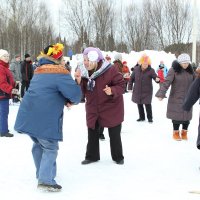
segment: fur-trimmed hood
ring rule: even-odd
[[[176,73],[180,73],[184,70],[179,63],[178,62],[177,60],[173,61],[172,66],[172,67]],[[190,63],[189,65],[185,70],[186,71],[191,74],[195,74],[194,73],[193,69]]]

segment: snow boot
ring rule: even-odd
[[[181,132],[181,136],[182,140],[187,140],[188,139],[187,136],[187,130],[184,130],[184,128]]]
[[[61,191],[62,188],[63,187],[57,184],[53,185],[45,184],[40,183],[42,184],[38,184],[37,188],[42,191],[49,192],[57,192]]]
[[[173,133],[173,139],[177,141],[181,141],[181,138],[179,134],[179,130],[175,131]]]

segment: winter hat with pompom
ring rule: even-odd
[[[98,62],[104,59],[103,55],[99,48],[89,47],[85,49],[83,53],[83,56],[87,56],[89,60],[90,61],[94,62]]]
[[[179,55],[177,60],[179,64],[186,63],[191,63],[190,56],[188,54],[184,53]]]
[[[0,50],[0,58],[4,56],[5,55],[9,55],[8,51],[1,49]]]

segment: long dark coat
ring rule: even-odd
[[[152,100],[153,90],[152,78],[153,79],[155,80],[157,76],[154,69],[150,66],[145,70],[143,72],[140,65],[137,66],[135,66],[133,73],[132,73],[129,81],[128,88],[130,90],[132,90],[132,86],[133,88],[132,97],[132,101],[135,103],[140,104],[151,104]],[[134,87],[133,87],[133,83],[134,83]]]
[[[87,84],[88,80],[86,79],[82,79],[81,84],[82,88],[82,92],[85,94],[86,100],[86,116],[87,124],[88,128],[93,128],[94,130],[97,119],[101,127],[108,127],[108,128],[116,126],[123,122],[124,118],[124,105],[123,96],[125,84],[122,74],[120,73],[116,67],[112,66],[104,73],[95,79],[95,85],[93,89],[93,91],[87,90]],[[114,94],[110,96],[106,94],[103,90],[106,86],[107,84],[110,88],[111,86],[112,94]]]
[[[171,86],[170,94],[169,96],[167,108],[167,118],[178,121],[186,121],[191,120],[192,116],[192,110],[189,112],[184,111],[182,107],[185,97],[190,86],[194,79],[194,73],[192,68],[190,64],[187,69],[183,69],[177,61],[172,62],[172,66],[169,70],[166,78],[162,85],[158,91],[155,96],[157,97],[164,98],[166,93],[170,86]]]
[[[188,112],[190,112],[192,107],[197,101],[200,97],[200,77],[196,78],[194,82],[191,85],[189,90],[187,94],[183,105],[183,109]],[[197,142],[197,148],[200,149],[200,117],[199,119],[198,135]]]

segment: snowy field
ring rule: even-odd
[[[71,110],[65,108],[64,127],[64,141],[60,143],[60,148],[57,161],[58,169],[56,181],[63,186],[63,190],[59,193],[46,193],[36,190],[37,182],[35,178],[35,169],[31,153],[32,142],[27,135],[16,133],[13,129],[16,115],[19,105],[10,105],[9,123],[10,131],[16,135],[12,138],[0,138],[0,195],[1,200],[11,199],[48,200],[54,199],[61,200],[141,200],[145,199],[158,200],[188,200],[199,199],[200,195],[187,193],[191,190],[200,189],[200,153],[196,146],[196,140],[198,127],[199,109],[198,103],[194,107],[194,115],[189,128],[189,141],[174,141],[172,138],[172,124],[170,120],[165,118],[167,98],[162,103],[154,97],[152,105],[153,109],[154,123],[150,124],[147,122],[135,122],[138,117],[137,105],[131,102],[131,93],[124,94],[125,106],[125,119],[122,130],[122,138],[125,161],[125,165],[118,165],[113,162],[110,155],[110,149],[107,129],[105,129],[106,141],[100,141],[101,160],[96,163],[82,166],[80,162],[84,159],[87,140],[87,131],[85,123],[85,111],[84,104],[80,104],[71,108]],[[158,85],[154,84],[154,92],[158,89]]]
[[[37,190],[37,181],[35,177],[35,169],[31,153],[32,143],[31,139],[26,135],[16,133],[13,129],[14,124],[19,105],[10,105],[9,124],[10,132],[15,134],[13,138],[0,137],[0,200],[5,200],[9,199],[18,200],[26,199],[31,200],[133,200],[193,200],[200,199],[200,195],[188,193],[191,190],[200,190],[200,152],[196,147],[196,140],[198,131],[199,115],[199,103],[194,106],[193,118],[189,127],[188,141],[174,141],[172,138],[172,121],[166,118],[166,114],[167,98],[160,102],[157,98],[153,97],[152,107],[153,113],[153,125],[147,122],[136,122],[138,115],[137,105],[131,102],[131,93],[124,94],[125,108],[125,120],[122,126],[122,139],[125,161],[125,165],[117,165],[112,161],[110,153],[109,139],[106,128],[105,130],[106,141],[100,141],[101,161],[88,165],[81,165],[81,161],[84,160],[87,141],[87,131],[85,119],[85,104],[80,104],[69,109],[65,108],[64,113],[64,125],[63,129],[64,137],[64,141],[60,143],[60,147],[57,162],[58,167],[56,181],[64,187],[60,193],[45,193]],[[163,52],[145,51],[152,60],[152,66],[155,70],[162,59],[169,68],[174,59],[174,55]],[[128,55],[123,53],[123,60],[127,61],[129,68],[133,67],[144,52],[132,52]],[[71,63],[74,70],[77,63],[76,56],[75,55]],[[113,61],[114,53],[104,52],[104,55],[109,54]],[[154,83],[154,94],[158,89],[158,85]]]

